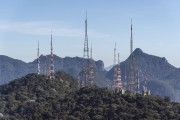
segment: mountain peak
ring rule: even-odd
[[[136,48],[133,52],[134,55],[137,56],[144,54],[143,53],[143,52],[140,48]]]
[[[143,52],[140,48],[136,48],[133,53],[143,53]]]

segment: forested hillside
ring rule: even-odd
[[[26,76],[19,79],[13,81],[8,84],[0,86],[0,113],[2,113],[4,117],[2,118],[7,119],[16,119],[18,120],[27,118],[31,117],[31,119],[32,120],[36,119],[37,120],[41,120],[37,118],[37,114],[43,116],[44,113],[45,115],[45,111],[50,113],[50,115],[52,111],[49,110],[51,105],[53,104],[58,106],[59,100],[64,98],[64,96],[78,89],[78,81],[71,76],[63,72],[61,72],[56,74],[56,79],[49,79],[44,75],[30,74]],[[32,113],[36,111],[38,113]],[[35,118],[32,117],[33,115]]]
[[[46,120],[44,119],[51,120],[108,120],[154,120],[152,119],[168,120],[172,119],[176,120],[180,119],[180,104],[171,102],[170,101],[169,97],[152,96],[132,95],[126,93],[122,95],[106,88],[97,88],[99,87],[87,88],[89,87],[78,89],[78,81],[66,73],[62,72],[56,74],[56,79],[52,80],[46,78],[46,76],[40,76],[36,74],[30,74],[20,79],[15,80],[6,85],[0,86],[0,118],[4,120]]]

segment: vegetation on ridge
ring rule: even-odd
[[[13,81],[8,84],[0,86],[0,113],[2,113],[5,117],[3,118],[12,119],[18,119],[18,120],[27,118],[27,116],[32,116],[27,113],[26,112],[31,111],[35,111],[35,109],[38,109],[41,114],[40,109],[44,110],[45,106],[49,106],[54,101],[64,98],[65,95],[73,91],[77,90],[78,85],[77,80],[76,80],[71,76],[63,72],[61,72],[56,74],[56,79],[50,80],[52,79],[46,79],[48,78],[44,75],[30,74],[26,76],[19,79]],[[26,111],[25,109],[28,105],[30,108]],[[21,111],[26,113],[22,113],[21,115]],[[39,120],[38,118],[34,118],[34,119],[38,119]]]
[[[46,76],[41,76],[34,74],[30,74],[20,79],[13,81],[6,85],[0,86],[0,112],[4,115],[1,119],[8,120],[8,119],[15,120],[42,120],[46,119],[51,120],[122,120],[154,120],[152,119],[161,120],[175,120],[180,119],[180,104],[171,102],[167,96],[163,98],[159,96],[143,96],[139,94],[133,96],[128,94],[122,94],[116,93],[106,88],[96,88],[98,87],[90,88],[86,87],[86,88],[77,89],[78,85],[77,80],[65,73],[62,72],[57,74],[55,80],[46,79]]]

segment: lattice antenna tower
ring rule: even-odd
[[[37,54],[37,73],[39,76],[40,72],[40,64],[39,51],[39,41],[38,39],[38,43]]]
[[[54,65],[53,52],[53,46],[52,39],[53,41],[52,35],[52,31],[51,33],[51,51],[50,60],[50,64],[49,77],[50,79],[54,79],[55,78],[54,71]]]
[[[118,59],[117,72],[117,79],[113,82],[115,82],[115,91],[118,92],[122,91],[123,89],[121,78],[121,74],[120,63],[120,57],[118,52]]]
[[[92,43],[91,45],[90,56],[90,60],[89,73],[89,82],[90,86],[93,86],[94,84],[94,69],[92,55]]]
[[[126,64],[125,62],[124,69],[124,86],[127,90],[128,89],[127,86],[128,86],[127,83],[128,85],[127,80],[127,73],[126,68]]]
[[[116,64],[116,44],[115,42],[114,54],[114,67]]]
[[[133,50],[133,36],[132,29],[133,31],[132,24],[132,17],[131,20],[131,32],[130,45],[130,54],[132,54]]]
[[[140,88],[139,75],[139,68],[137,66],[136,73],[136,93],[140,94]]]
[[[148,91],[147,84],[147,78],[146,71],[144,75],[143,73],[144,81],[144,82],[142,94],[145,95],[150,95],[151,94],[149,89]]]
[[[148,92],[146,91],[148,91],[147,86],[147,77],[145,73],[144,80],[144,91]]]
[[[88,41],[87,26],[87,10],[86,12],[85,27],[85,32],[84,47],[84,51],[82,52],[84,52],[83,56],[84,60],[83,64],[82,77],[82,81],[81,85],[82,87],[87,86],[88,78],[89,70],[88,72],[89,68],[87,67],[89,67],[88,63],[89,65],[89,54]]]
[[[90,59],[92,59],[92,45],[91,43],[90,55]]]
[[[86,14],[85,25],[85,34],[84,47],[84,58],[89,59],[89,51],[88,44],[88,40],[87,27],[87,12],[86,10]]]
[[[129,91],[132,93],[134,93],[135,77],[134,72],[134,58],[132,50],[133,52],[133,34],[132,29],[133,31],[132,24],[132,18],[131,20],[131,31],[130,46],[130,61],[129,66],[130,64],[129,75],[129,82],[128,80]]]
[[[113,79],[114,83],[114,88],[116,88],[116,87],[115,84],[116,86],[115,82],[116,84],[117,78],[117,71],[116,58],[116,44],[115,42],[114,55],[114,72],[113,77],[114,81]]]
[[[144,78],[144,84],[143,89],[144,93],[147,93],[148,92],[147,83],[147,76],[145,71]]]
[[[45,61],[45,66],[44,73],[48,79],[49,72],[48,67],[49,69],[48,64],[47,60],[48,62],[47,57],[47,56],[46,54]]]

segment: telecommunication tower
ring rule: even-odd
[[[40,72],[40,65],[39,52],[39,40],[38,42],[37,55],[37,73],[39,76]]]
[[[132,54],[133,50],[133,36],[132,29],[133,31],[132,26],[132,18],[131,21],[131,32],[130,45],[130,54]]]
[[[127,86],[128,86],[127,77],[126,64],[125,62],[124,69],[124,86],[126,90],[128,89]]]
[[[140,89],[139,76],[139,69],[137,67],[136,74],[136,93],[140,94]]]
[[[135,83],[135,76],[134,67],[134,63],[133,48],[133,36],[132,29],[133,31],[132,26],[132,18],[131,20],[131,31],[130,46],[130,58],[129,67],[130,65],[129,72],[129,78],[128,82],[129,90],[131,93],[134,93],[135,90],[134,89],[135,85],[134,87]]]
[[[87,84],[89,76],[88,73],[89,75],[89,54],[88,41],[87,26],[87,12],[86,12],[85,27],[85,35],[84,44],[84,48],[83,53],[84,51],[83,57],[84,59],[83,63],[82,78],[81,85],[82,87],[87,86]]]
[[[89,73],[89,85],[92,86],[94,85],[94,69],[92,55],[92,44],[91,46],[90,56],[90,60]]]
[[[117,77],[115,81],[114,80],[115,86],[115,91],[118,92],[122,92],[123,90],[123,88],[121,78],[121,71],[120,66],[119,53],[118,54],[118,59],[117,70],[117,74],[116,72],[117,76]]]
[[[117,87],[115,85],[117,78],[117,71],[116,58],[116,44],[115,42],[114,55],[114,70],[113,77],[114,81],[113,79],[114,83],[114,87]]]
[[[54,63],[53,54],[53,50],[52,37],[52,32],[51,34],[51,49],[50,62],[49,75],[49,76],[50,79],[54,79],[55,78],[54,71]]]
[[[150,93],[151,95],[150,90],[148,90],[147,85],[147,77],[145,73],[144,77],[144,81],[143,92],[142,90],[143,95],[150,95]]]

